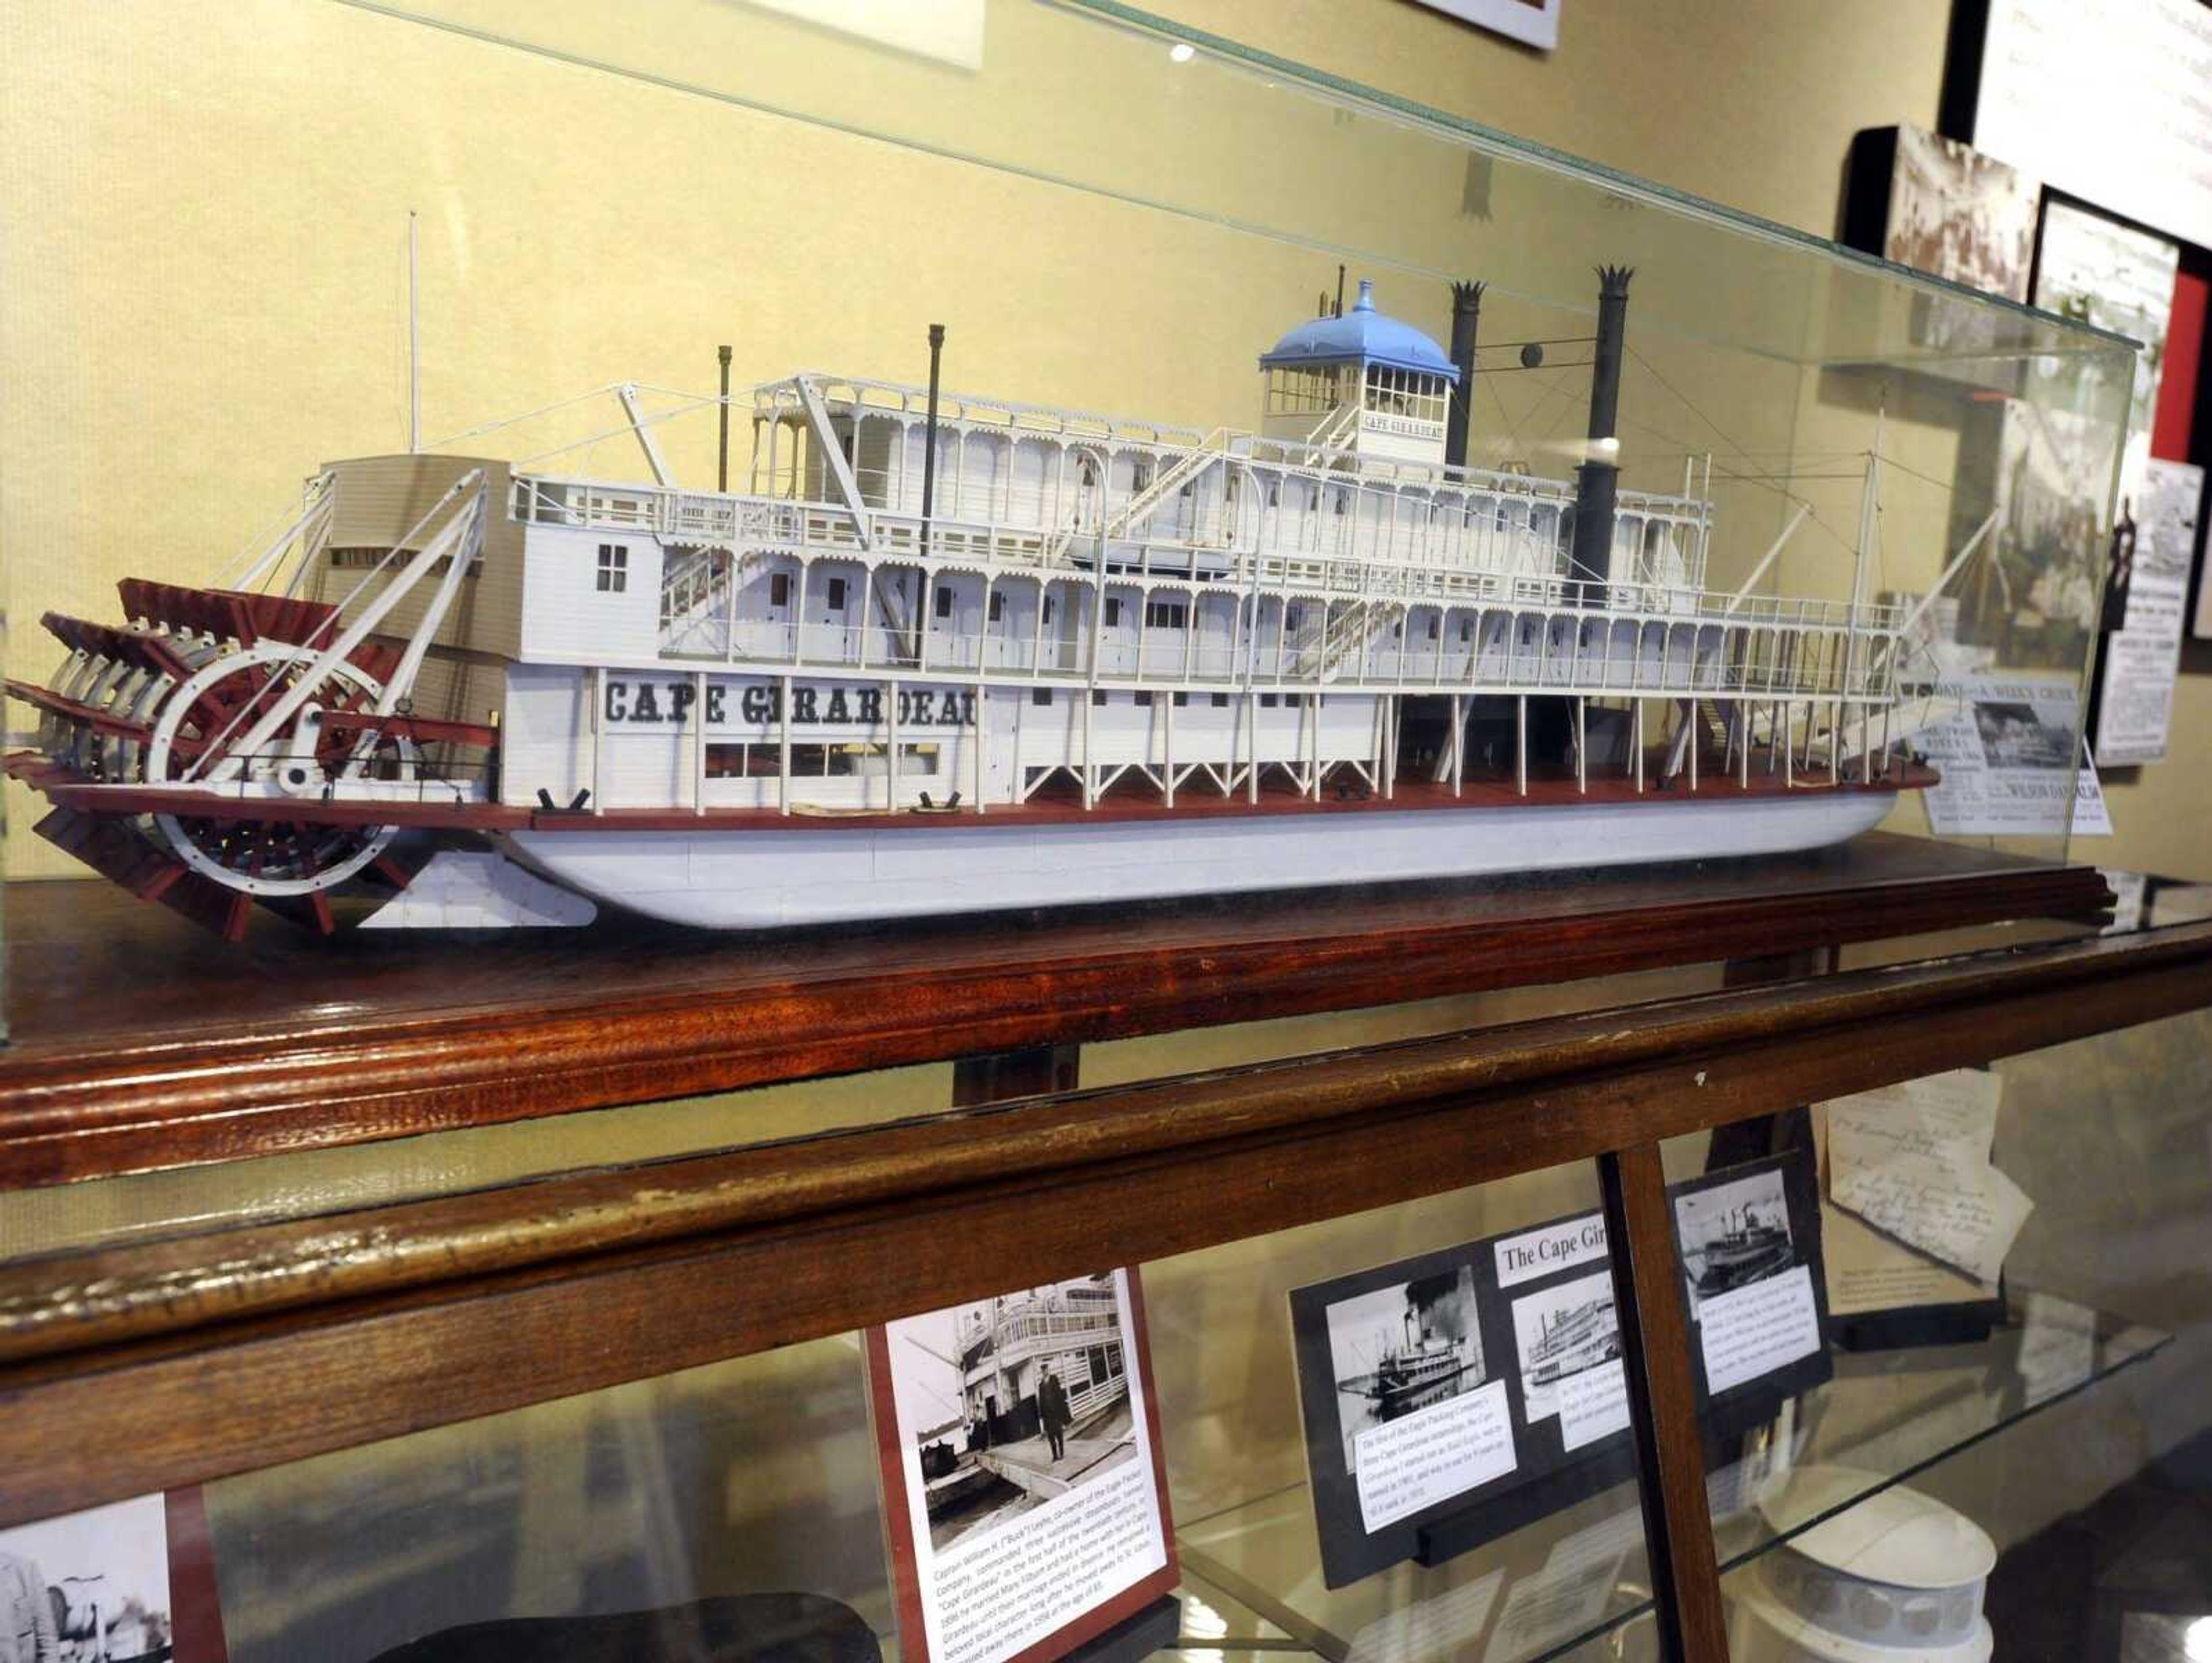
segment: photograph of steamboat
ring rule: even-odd
[[[1735,592],[1706,586],[1713,513],[1689,463],[1678,495],[1621,489],[1615,428],[1630,274],[1602,273],[1584,459],[1571,480],[1465,466],[1480,288],[1455,288],[1452,351],[1378,308],[1370,288],[1286,331],[1263,356],[1260,428],[1205,431],[938,391],[938,331],[928,387],[805,373],[700,404],[750,418],[752,455],[740,489],[699,489],[673,478],[634,386],[617,389],[651,483],[619,484],[430,451],[331,462],[309,482],[300,512],[227,588],[126,580],[118,621],[44,617],[70,652],[48,684],[8,683],[40,715],[40,741],[6,765],[52,803],[38,829],[118,883],[236,938],[256,901],[327,932],[336,894],[386,901],[379,926],[582,924],[601,902],[696,926],[748,927],[1805,850],[1854,836],[1932,775],[1890,744],[1905,609],[1863,598],[1879,458],[1872,452],[1850,602],[1754,595],[1798,516]]]
[[[895,1387],[930,1408],[915,1438],[933,1545],[940,1552],[1091,1482],[1137,1455],[1128,1371],[1130,1350],[1122,1324],[1117,1278],[1109,1272],[1015,1293],[900,1323],[893,1361]]]
[[[1470,1268],[1462,1267],[1358,1296],[1327,1307],[1327,1322],[1347,1472],[1357,1472],[1356,1442],[1359,1433],[1483,1386],[1487,1379]]]
[[[1791,1268],[1799,1261],[1789,1226],[1783,1176],[1779,1171],[1766,1171],[1725,1185],[1680,1196],[1675,1204],[1686,1267],[1695,1302],[1748,1285]]]
[[[1530,1422],[1551,1415],[1557,1408],[1557,1383],[1563,1379],[1613,1361],[1621,1356],[1620,1339],[1610,1272],[1600,1271],[1516,1300],[1511,1306],[1519,1357],[1525,1416]]]

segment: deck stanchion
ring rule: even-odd
[[[779,814],[787,815],[791,812],[791,779],[792,744],[791,731],[792,678],[788,674],[779,677],[780,756],[778,799]]]
[[[603,778],[603,733],[605,719],[606,673],[604,666],[594,666],[592,672],[593,701],[590,729],[591,741],[590,766],[592,814],[604,815],[605,809]]]
[[[1528,710],[1528,695],[1516,695],[1516,773],[1517,795],[1526,797],[1528,793],[1527,725]]]

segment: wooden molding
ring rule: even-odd
[[[868,1324],[1016,1284],[1145,1260],[1656,1141],[1793,1104],[2038,1047],[2212,1004],[2212,925],[1716,994],[1181,1079],[975,1109],[929,1121],[308,1221],[8,1266],[0,1276],[1,1524],[272,1464]],[[115,1431],[88,1445],[70,1432],[89,1423]]]
[[[731,938],[614,925],[585,932],[512,932],[531,940],[294,939],[273,920],[234,949],[102,884],[17,884],[8,896],[14,1045],[0,1054],[0,1191],[361,1142],[872,1069],[1794,950],[2025,919],[2090,919],[2110,901],[2100,875],[1879,834],[1814,854],[1638,871],[1250,897],[1198,905]]]

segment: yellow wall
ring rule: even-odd
[[[118,575],[210,582],[280,513],[316,462],[404,442],[404,214],[421,210],[424,429],[434,438],[622,378],[681,389],[710,385],[714,343],[732,342],[739,383],[811,367],[920,379],[923,323],[948,324],[951,385],[1213,427],[1256,416],[1253,355],[1308,309],[1345,249],[1381,280],[1386,304],[1443,333],[1444,273],[1491,276],[1485,338],[1580,333],[1591,260],[1637,258],[1636,342],[1687,405],[1633,370],[1624,405],[1634,485],[1677,481],[1683,452],[1863,446],[1864,411],[1838,410],[1799,371],[1724,345],[1783,342],[1819,307],[1802,259],[1751,243],[1721,252],[1661,211],[1532,171],[1500,167],[1487,218],[1460,214],[1465,158],[1415,132],[1205,66],[1164,98],[1158,46],[1007,0],[992,5],[979,72],[873,52],[734,3],[666,0],[647,30],[621,9],[506,0],[418,0],[468,28],[624,63],[628,76],[325,0],[145,1],[124,8],[25,0],[0,27],[21,96],[0,107],[11,185],[0,203],[6,275],[0,543],[9,561],[9,674],[43,680],[59,654],[35,622],[44,609],[110,617]],[[1912,1],[1570,0],[1559,52],[1538,55],[1401,0],[1174,0],[1162,11],[1189,24],[1795,227],[1832,231],[1845,147],[1858,126],[1934,119],[1944,9]],[[1516,452],[1553,473],[1580,423],[1580,373],[1494,378],[1500,404],[1478,416],[1477,458]],[[669,83],[781,101],[1182,206],[1180,215],[782,119]],[[1722,485],[1717,578],[1743,570],[1779,525],[1783,505],[1765,486]],[[611,424],[605,401],[471,443],[514,460]],[[1815,527],[1780,570],[1790,590],[1838,593],[1842,543]],[[67,865],[28,832],[35,802],[11,786],[8,871],[42,876]],[[2157,816],[2123,804],[2116,863],[2185,865],[2151,841]],[[1940,422],[1893,430],[1929,472],[1947,473],[1956,436]],[[663,430],[680,473],[711,476],[710,422]],[[1802,484],[1825,525],[1849,532],[1856,487],[1840,478]],[[576,470],[635,476],[635,446],[617,438],[567,458]],[[1895,538],[1893,585],[1934,575],[1936,540]],[[2141,798],[2181,777],[2179,765],[2148,773]]]

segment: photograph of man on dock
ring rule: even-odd
[[[902,1649],[926,1663],[1002,1663],[1046,1641],[1078,1644],[1098,1617],[1115,1622],[1166,1597],[1173,1584],[1165,1496],[1135,1275],[1116,1270],[1009,1292],[896,1320],[867,1335],[871,1389],[902,1609]],[[1081,1587],[1079,1601],[1008,1601],[1008,1588]]]

